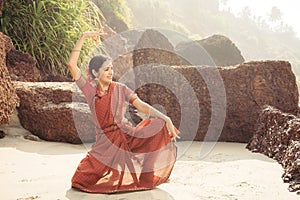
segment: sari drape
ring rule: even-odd
[[[176,160],[177,149],[168,132],[163,120],[156,118],[147,118],[140,123],[134,126],[124,117],[129,102],[130,96],[135,93],[125,85],[117,82],[111,82],[108,91],[106,95],[101,96],[95,87],[82,76],[77,82],[79,87],[82,91],[90,107],[95,126],[96,140],[92,148],[87,154],[85,158],[80,162],[72,178],[72,187],[91,193],[111,193],[151,189],[167,181],[170,175]]]

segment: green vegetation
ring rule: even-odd
[[[126,1],[122,0],[93,0],[96,5],[101,9],[103,13],[106,13],[110,12],[117,16],[116,17],[125,22],[129,28],[131,25],[131,14],[130,10],[127,5]]]
[[[101,29],[101,19],[103,19],[101,12],[98,7],[93,4],[91,0],[75,0],[73,1],[67,0],[10,0],[4,2],[3,13],[1,20],[1,31],[12,38],[15,48],[28,53],[34,57],[38,63],[38,68],[46,72],[56,74],[60,74],[64,75],[69,73],[68,72],[66,65],[69,55],[75,43],[83,31]],[[92,43],[87,42],[84,47],[79,64],[83,62],[89,50],[93,47]]]
[[[191,34],[184,24],[180,22],[178,17],[173,15],[170,4],[166,1],[154,0],[127,0],[127,6],[131,9],[132,15],[132,23],[134,28],[157,27],[163,28],[179,32],[186,35],[190,35]]]

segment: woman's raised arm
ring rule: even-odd
[[[102,35],[104,34],[99,31],[92,31],[88,32],[84,32],[78,40],[75,45],[70,55],[67,65],[74,80],[78,80],[80,77],[80,70],[77,65],[81,49],[84,43],[85,38],[91,38],[94,40],[92,41],[97,41],[97,37]]]

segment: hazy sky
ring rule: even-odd
[[[299,23],[300,17],[300,1],[298,0],[228,0],[228,3],[227,3],[230,8],[231,12],[238,14],[244,7],[249,6],[253,15],[260,16],[267,16],[270,12],[271,8],[274,6],[278,7],[281,10],[282,14],[282,20],[286,23],[292,26],[295,32],[297,33],[298,37],[300,37],[300,21]]]

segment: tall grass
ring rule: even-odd
[[[3,15],[1,19],[1,31],[11,37],[16,48],[32,55],[38,61],[38,68],[46,72],[56,74],[66,75],[68,72],[66,65],[69,55],[75,43],[83,31],[102,29],[101,21],[103,17],[98,7],[94,5],[91,0],[10,0],[4,2],[3,11]],[[87,42],[84,46],[81,58],[80,57],[79,65],[83,62],[92,46],[92,42]]]

